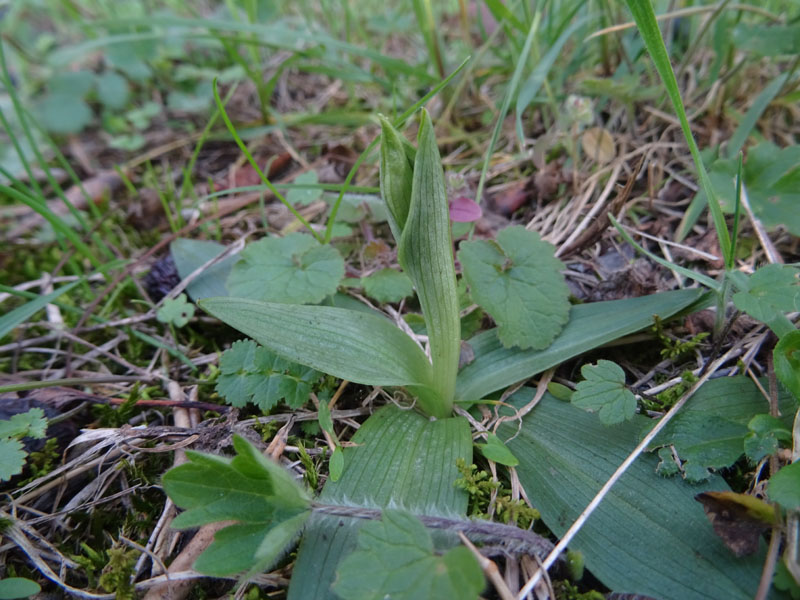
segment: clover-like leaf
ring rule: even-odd
[[[568,319],[570,308],[568,300],[569,291],[561,273],[562,263],[553,256],[553,246],[540,239],[539,235],[520,226],[503,229],[497,236],[497,241],[475,241],[462,243],[458,254],[473,300],[487,311],[497,323],[499,338],[505,347],[518,346],[523,349],[541,349],[547,347],[559,333]]]
[[[773,351],[775,372],[782,384],[800,401],[800,330],[794,330],[782,336],[776,345]]]
[[[762,267],[755,271],[746,281],[746,288],[734,294],[733,299],[735,306],[759,321],[768,322],[779,314],[800,309],[800,280],[798,280],[798,269],[789,265],[771,264]]]
[[[768,485],[767,492],[770,500],[778,503],[784,508],[788,510],[795,510],[800,507],[800,462],[795,462],[781,468],[776,474],[771,477]]]
[[[161,307],[157,312],[156,316],[158,320],[163,323],[171,324],[179,328],[185,326],[191,319],[194,315],[195,310],[195,306],[188,302],[186,294],[181,294],[173,299],[166,299]]]
[[[407,297],[413,295],[413,289],[412,282],[406,274],[390,268],[386,268],[362,278],[361,282],[364,288],[365,293],[370,297],[381,303],[392,302],[398,302]]]
[[[577,388],[571,399],[572,403],[590,412],[599,412],[600,421],[607,425],[620,423],[631,418],[636,413],[636,400],[634,395],[625,385],[625,373],[615,362],[600,359],[596,365],[584,365],[580,371],[585,380],[577,384]]]
[[[344,274],[344,261],[336,249],[328,245],[320,245],[310,236],[299,233],[292,233],[283,238],[270,237],[251,244],[241,252],[241,260],[235,264],[226,285],[232,296],[272,302],[300,304],[321,302],[326,296],[333,294]]]
[[[399,510],[384,510],[382,520],[365,523],[359,531],[357,549],[340,563],[333,589],[343,600],[373,600],[377,598],[390,598],[394,600],[435,600],[447,598],[466,600],[477,598],[484,586],[484,581],[479,565],[468,549],[464,547],[453,548],[441,557],[434,555],[431,536],[420,521],[412,515]]]
[[[215,390],[224,397],[231,406],[242,407],[249,403],[255,404],[263,411],[268,411],[283,399],[291,409],[298,409],[308,400],[313,383],[320,378],[320,373],[313,369],[284,359],[263,347],[250,340],[241,340],[233,344],[229,350],[225,351],[220,359],[220,374]]]

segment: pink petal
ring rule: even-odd
[[[449,204],[449,211],[451,220],[455,222],[470,222],[475,221],[482,216],[482,208],[473,200],[464,196],[460,196],[453,199]]]

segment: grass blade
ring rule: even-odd
[[[83,283],[86,279],[82,278],[61,287],[48,294],[39,297],[7,313],[0,318],[0,340],[9,333],[16,327],[26,321],[35,313],[70,290]]]
[[[667,51],[650,0],[625,0],[640,32],[650,55],[661,77],[678,118],[696,168],[701,185],[706,195],[725,264],[728,264],[732,252],[730,237],[720,203],[716,196],[694,139]],[[685,215],[675,236],[679,241],[686,236],[691,227]]]

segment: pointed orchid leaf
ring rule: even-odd
[[[376,315],[332,307],[266,303],[253,300],[234,298],[209,298],[199,302],[203,309],[237,329],[284,358],[346,380],[369,385],[404,386],[428,386],[431,380],[431,366],[421,348],[407,335],[386,319]]]

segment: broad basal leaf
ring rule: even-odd
[[[376,315],[333,307],[268,303],[236,298],[212,298],[199,301],[201,307],[284,358],[350,381],[370,385],[403,386],[425,386],[430,382],[431,368],[426,356],[411,338],[386,319]]]
[[[392,302],[398,302],[407,297],[413,295],[413,288],[411,280],[403,273],[390,268],[385,268],[361,279],[361,283],[367,296],[381,303]]]
[[[480,567],[470,551],[462,546],[451,549],[442,556],[436,556],[433,552],[433,540],[424,525],[414,516],[406,512],[395,510],[384,510],[381,521],[366,522],[358,532],[357,548],[340,563],[333,589],[343,600],[373,600],[379,598],[390,598],[394,600],[437,600],[446,598],[475,599],[484,587],[484,582]]]
[[[584,365],[581,370],[584,380],[577,384],[577,388],[571,398],[573,404],[590,412],[598,412],[600,421],[607,425],[619,423],[630,419],[636,412],[636,400],[634,395],[625,385],[625,373],[615,362],[600,359],[596,365]]]
[[[474,360],[463,368],[458,375],[456,398],[458,402],[474,402],[495,391],[506,388],[511,384],[533,376],[568,359],[618,338],[652,325],[654,314],[663,320],[703,300],[703,290],[689,289],[656,294],[637,298],[577,305],[572,308],[569,321],[562,331],[549,347],[543,350],[522,351],[504,347],[497,336],[497,330],[489,330],[470,339],[469,344],[474,353]]]
[[[473,299],[489,313],[497,323],[499,338],[506,347],[517,346],[523,349],[540,349],[548,346],[558,334],[568,319],[570,307],[568,300],[569,291],[560,272],[564,265],[553,256],[553,246],[542,241],[537,233],[528,231],[523,226],[505,228],[497,236],[497,241],[475,241],[461,243],[458,256]]]
[[[743,600],[753,597],[759,581],[764,552],[746,558],[736,559],[717,537],[694,496],[703,491],[728,489],[724,481],[715,475],[707,485],[691,486],[679,478],[664,479],[653,473],[658,457],[646,454],[632,464],[584,525],[570,545],[571,550],[582,552],[587,569],[614,592],[646,595],[663,600],[704,600],[708,598]],[[637,444],[639,430],[648,419],[638,415],[614,428],[614,436],[596,417],[547,395],[524,420],[521,433],[507,444],[520,460],[517,472],[522,485],[547,526],[558,536],[563,535],[601,487]],[[530,401],[535,390],[523,388],[512,401],[517,407]],[[497,433],[502,437],[516,434],[516,422],[500,426]]]
[[[283,238],[272,237],[263,239],[247,246],[241,253],[241,260],[235,264],[226,284],[232,296],[272,302],[304,304],[321,302],[326,296],[333,294],[344,274],[344,262],[338,251],[331,246],[318,244],[311,236],[299,233],[292,233]]]
[[[355,445],[344,449],[345,466],[341,478],[335,482],[328,480],[319,498],[320,503],[345,504],[357,507],[380,508],[392,507],[421,515],[465,515],[467,507],[467,495],[453,484],[460,476],[455,462],[460,458],[468,464],[472,462],[472,447],[469,424],[463,418],[449,418],[432,421],[413,411],[403,411],[392,405],[379,410],[364,423],[352,439]],[[295,566],[289,592],[289,600],[342,600],[330,588],[340,561],[356,547],[356,533],[364,520],[314,515],[306,529]],[[433,540],[437,549],[454,545],[459,541],[437,535]]]
[[[256,405],[265,412],[274,407],[279,401],[284,400],[290,408],[298,409],[308,400],[312,384],[320,378],[320,373],[310,368],[282,359],[272,352],[250,340],[243,340],[234,343],[231,348],[222,354],[219,365],[221,373],[215,389],[233,406],[244,407],[248,402]]]
[[[265,457],[253,446],[243,438],[234,435],[234,447],[238,453],[233,459],[187,451],[188,462],[172,469],[165,474],[163,480],[164,489],[176,505],[186,510],[173,521],[174,528],[185,528],[229,520],[237,523],[217,532],[214,542],[194,565],[199,571],[214,575],[228,575],[243,571],[264,569],[276,559],[296,536],[310,514],[310,497],[282,467]]]
[[[737,308],[747,313],[759,321],[768,322],[779,314],[800,309],[800,282],[798,269],[787,265],[772,264],[761,267],[757,270],[747,279],[743,281],[745,288],[733,295],[733,301]]]

